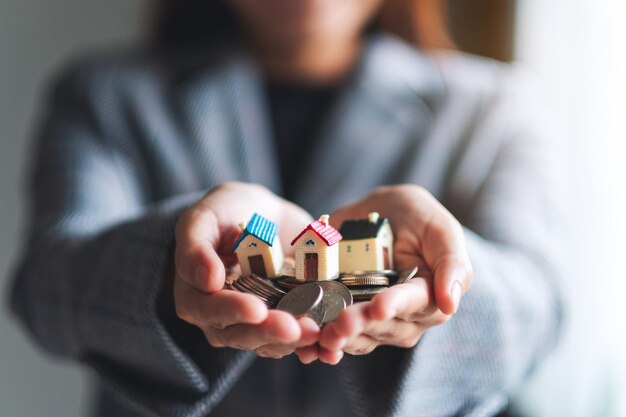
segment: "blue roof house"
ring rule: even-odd
[[[277,234],[278,229],[276,224],[265,218],[255,213],[250,220],[247,225],[240,224],[242,231],[233,249],[237,256],[241,269],[242,276],[253,274],[268,278],[279,277],[283,265],[284,257],[280,241]]]

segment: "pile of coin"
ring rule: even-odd
[[[289,291],[307,282],[305,281],[297,280],[295,277],[291,276],[283,275],[285,276],[280,277],[275,280],[276,285],[281,288],[287,291]]]
[[[397,285],[406,283],[416,276],[419,268],[415,267],[398,275],[395,271],[357,271],[342,274],[336,281],[320,281],[310,282],[300,281],[291,276],[283,276],[279,278],[270,280],[254,274],[247,276],[239,276],[232,274],[227,277],[225,288],[255,295],[265,302],[268,307],[286,311],[297,317],[306,316],[311,318],[320,326],[334,320],[344,309],[355,302],[371,300],[374,296],[389,287],[390,283]]]
[[[285,296],[286,292],[279,288],[270,280],[254,274],[246,276],[240,276],[232,281],[228,280],[226,282],[225,287],[229,289],[252,294],[258,297],[270,308],[275,308],[281,299]]]
[[[385,290],[389,285],[390,278],[396,273],[393,271],[352,271],[354,272],[340,274],[339,281],[348,287],[349,287],[355,302],[360,301],[369,301],[377,294]]]
[[[377,294],[383,291],[392,283],[396,285],[405,283],[411,280],[417,274],[418,268],[414,267],[413,269],[406,271],[398,275],[394,270],[370,271],[355,271],[348,273],[344,273],[340,274],[339,281],[349,287],[355,302],[362,301],[369,301]]]
[[[344,285],[338,282],[332,281],[319,281],[299,285],[291,290],[281,299],[276,308],[288,312],[296,317],[306,316],[311,318],[320,326],[334,320],[345,308],[353,303],[353,298],[349,289]]]

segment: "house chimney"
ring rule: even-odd
[[[373,223],[377,223],[379,219],[380,216],[378,212],[370,212],[368,215],[369,222]]]
[[[321,216],[320,217],[319,219],[321,223],[322,223],[326,226],[330,225],[329,224],[329,217],[331,217],[327,214],[325,214]]]
[[[244,232],[246,228],[246,223],[242,222],[240,223],[239,224],[240,232]]]

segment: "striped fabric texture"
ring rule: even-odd
[[[217,184],[234,180],[261,184],[281,195],[281,185],[262,79],[252,60],[240,49],[167,52],[142,50],[76,59],[54,82],[38,136],[30,175],[28,237],[16,270],[11,306],[35,341],[56,356],[82,362],[99,376],[95,415],[188,417],[213,416],[430,416],[491,416],[498,412],[553,345],[559,333],[561,313],[559,254],[560,221],[554,173],[559,169],[558,156],[531,117],[514,81],[514,72],[504,65],[456,53],[420,53],[392,36],[380,35],[369,38],[358,68],[346,82],[305,167],[293,173],[299,184],[295,202],[316,215],[327,213],[383,184],[412,183],[425,187],[455,215],[463,225],[475,273],[473,286],[452,321],[428,331],[415,349],[381,348],[366,356],[345,358],[338,367],[300,365],[295,359],[263,360],[249,352],[210,348],[199,330],[175,318],[171,286],[175,224],[181,212]]]

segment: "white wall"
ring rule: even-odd
[[[8,269],[21,240],[20,227],[22,219],[23,203],[20,192],[29,141],[32,132],[43,80],[69,55],[83,47],[110,41],[126,41],[141,31],[142,14],[146,1],[112,0],[105,1],[87,0],[0,0],[0,297],[4,302],[8,295]],[[27,339],[10,316],[5,302],[0,313],[0,414],[4,417],[70,417],[85,415],[86,403],[89,393],[86,376],[76,367],[49,359]]]
[[[574,273],[570,278],[570,296],[573,301],[568,314],[569,322],[564,338],[565,344],[554,353],[518,402],[520,408],[537,417],[551,417],[626,416],[626,326],[623,321],[626,316],[626,276],[622,265],[626,251],[626,102],[626,2],[622,0],[523,0],[519,2],[518,41],[518,58],[534,72],[544,95],[540,100],[550,105],[565,150],[563,156],[571,161],[573,169],[569,181],[571,198],[570,215],[572,221],[570,233],[575,253],[569,260]]]

